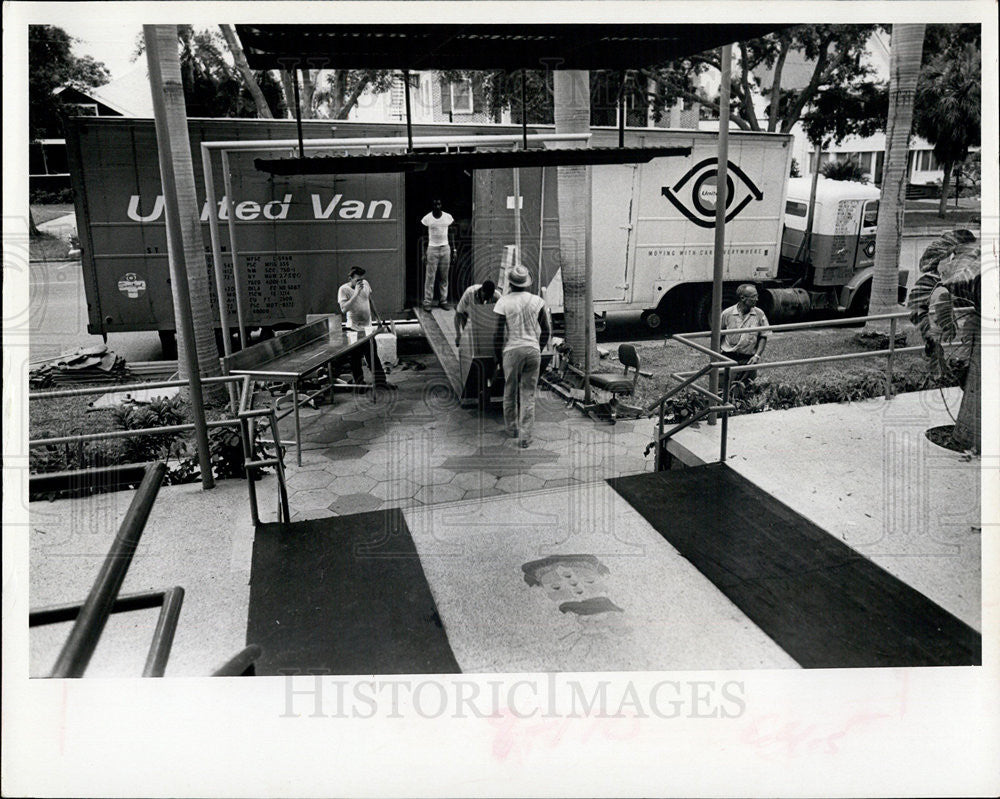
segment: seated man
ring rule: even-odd
[[[731,330],[769,326],[766,315],[757,307],[758,295],[757,290],[752,284],[742,284],[737,289],[738,303],[723,311],[721,317],[722,343],[721,352],[741,365],[754,364],[760,361],[767,343],[768,331],[743,333],[730,333]],[[752,382],[756,376],[756,370],[735,373],[734,377],[737,382]]]
[[[487,280],[480,284],[473,284],[467,288],[457,304],[454,322],[456,336],[455,341],[456,348],[460,346],[461,335],[464,328],[468,322],[474,305],[485,305],[494,303],[500,299],[500,294],[493,281]]]

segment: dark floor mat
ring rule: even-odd
[[[257,674],[353,674],[456,673],[460,671],[449,644],[403,515],[398,509],[394,509],[284,524],[262,524],[256,529],[253,551],[247,642],[260,645],[264,652],[257,665]]]
[[[694,468],[616,478],[608,481],[656,530],[801,666],[812,668],[981,665],[981,636],[975,630],[723,464],[712,464]]]

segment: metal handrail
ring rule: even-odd
[[[82,676],[97,645],[133,557],[166,472],[166,464],[161,461],[150,466],[132,501],[110,550],[50,675],[54,678],[76,678]]]
[[[251,511],[251,519],[255,527],[260,523],[259,510],[257,502],[255,479],[255,470],[267,466],[274,466],[278,484],[278,518],[285,523],[290,523],[290,512],[283,458],[283,449],[278,428],[278,420],[273,401],[268,408],[252,408],[256,379],[246,374],[238,406],[238,421],[240,425],[244,452],[244,467],[246,474]],[[266,418],[275,449],[275,457],[259,460],[254,457],[254,443],[256,439],[256,424],[259,417]]]
[[[262,654],[262,650],[259,645],[251,644],[232,657],[214,671],[211,676],[216,677],[239,676],[252,676],[255,672],[255,664]]]
[[[158,678],[164,675],[184,597],[184,589],[178,586],[166,590],[142,592],[118,596],[111,607],[110,614],[158,608],[160,612],[148,653],[143,673],[143,678]],[[84,603],[75,603],[35,609],[29,612],[29,628],[58,623],[75,621],[79,616]]]
[[[908,310],[870,316],[746,328],[740,328],[738,332],[786,332],[797,330],[850,325],[862,321],[890,321],[888,349],[860,353],[850,353],[765,363],[739,365],[724,355],[689,339],[711,335],[711,330],[667,336],[714,359],[696,372],[678,372],[668,374],[671,378],[682,382],[647,407],[647,414],[659,409],[659,419],[656,438],[653,443],[656,447],[656,470],[660,469],[663,443],[680,430],[705,416],[709,416],[709,424],[714,424],[716,412],[723,412],[720,448],[720,461],[725,461],[727,445],[728,415],[736,408],[729,401],[729,391],[732,373],[779,368],[798,365],[879,357],[886,357],[885,395],[887,400],[893,397],[892,376],[893,361],[897,354],[923,351],[919,346],[896,348],[895,344],[898,319],[910,317]],[[663,432],[663,417],[665,401],[687,387],[721,404],[717,407],[705,409],[667,432]],[[724,372],[723,392],[721,397],[694,383],[701,378],[720,369]]]

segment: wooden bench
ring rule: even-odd
[[[222,359],[225,374],[248,375],[258,380],[289,384],[291,388],[297,458],[297,464],[301,466],[301,433],[299,413],[300,406],[326,390],[315,392],[300,399],[299,384],[304,377],[325,367],[328,373],[330,398],[332,402],[335,380],[334,364],[350,358],[352,353],[366,346],[370,347],[372,363],[377,355],[375,348],[375,336],[381,326],[369,335],[358,335],[356,341],[350,341],[342,326],[340,315],[334,314],[246,348]]]

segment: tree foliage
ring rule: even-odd
[[[77,57],[72,52],[73,38],[60,28],[47,25],[30,25],[28,33],[29,98],[29,127],[31,139],[62,135],[61,118],[64,108],[60,97],[54,93],[56,89],[66,86],[84,90],[106,84],[111,78],[105,65],[89,56]]]
[[[809,107],[850,107],[850,113],[840,112],[832,116],[811,114],[811,135],[836,139],[858,131],[850,128],[854,120],[869,126],[884,118],[884,85],[875,80],[873,70],[864,60],[870,38],[878,30],[876,25],[802,25],[787,28],[764,37],[737,43],[739,68],[733,70],[731,89],[732,119],[742,130],[762,130],[757,111],[766,103],[766,131],[788,133]],[[709,95],[702,86],[705,75],[720,72],[719,53],[714,50],[681,59],[641,73],[656,86],[651,98],[655,117],[680,98],[718,111],[718,94]],[[803,75],[804,80],[787,82],[786,77],[793,64]]]
[[[944,171],[940,212],[943,217],[953,165],[963,162],[968,156],[970,147],[980,145],[981,101],[981,52],[974,36],[970,36],[966,26],[951,26],[934,26],[937,30],[933,44],[936,52],[932,53],[929,61],[925,60],[918,84],[914,120],[915,131],[934,146],[934,152]]]
[[[852,158],[830,161],[824,164],[821,168],[821,172],[827,179],[834,180],[844,181],[867,182],[865,170],[858,161]]]

